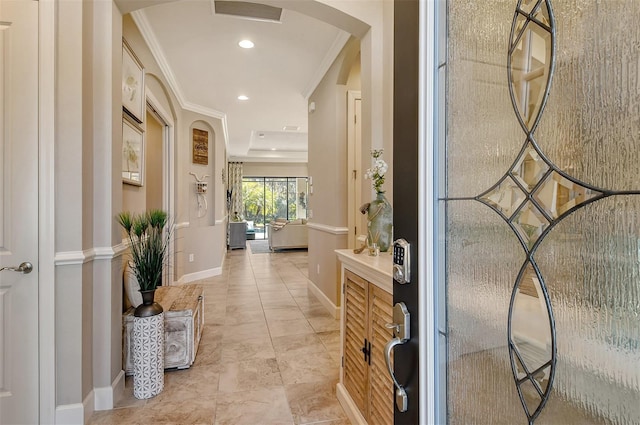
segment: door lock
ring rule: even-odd
[[[394,338],[387,343],[385,349],[385,362],[389,373],[396,389],[395,391],[396,405],[400,412],[406,412],[408,408],[408,399],[406,391],[403,386],[398,383],[391,365],[391,354],[395,346],[405,344],[410,338],[410,315],[404,303],[400,302],[395,304],[393,311],[393,317],[394,323],[386,324],[386,328],[393,329]]]
[[[404,239],[398,239],[394,242],[393,249],[393,278],[400,284],[405,284],[410,282],[410,244]]]

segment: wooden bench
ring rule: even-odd
[[[204,289],[202,284],[189,284],[185,285],[163,286],[157,289],[155,295],[155,301],[162,305],[165,316],[165,369],[175,368],[180,369],[189,368],[194,362],[200,340],[204,322]],[[133,375],[133,330],[134,310],[132,306],[123,315],[123,366],[127,375]]]

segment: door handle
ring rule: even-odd
[[[14,267],[6,267],[0,268],[0,271],[12,271],[19,272],[25,274],[29,274],[33,269],[33,265],[29,262],[24,262],[19,265],[20,266]]]
[[[387,368],[395,387],[396,406],[401,413],[407,411],[408,407],[408,397],[406,391],[402,385],[400,385],[395,376],[391,363],[391,354],[394,348],[407,342],[410,338],[410,315],[404,303],[400,302],[394,305],[393,312],[394,323],[387,324],[386,327],[394,330],[394,337],[386,344],[384,352],[385,356],[385,361]]]

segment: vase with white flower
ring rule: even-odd
[[[382,187],[385,181],[385,175],[388,170],[388,164],[382,159],[383,149],[370,151],[373,161],[373,166],[365,171],[365,178],[372,180],[372,184],[376,194],[376,198],[361,208],[362,213],[367,213],[367,242],[369,246],[381,252],[388,252],[392,242],[393,220],[393,211],[391,205],[386,198]]]

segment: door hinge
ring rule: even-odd
[[[342,285],[342,293],[345,294],[345,286],[346,286],[344,282]]]
[[[344,368],[344,356],[341,356],[341,367]]]
[[[358,179],[357,178],[357,170],[353,169],[355,170],[352,170],[352,175],[354,180]]]

